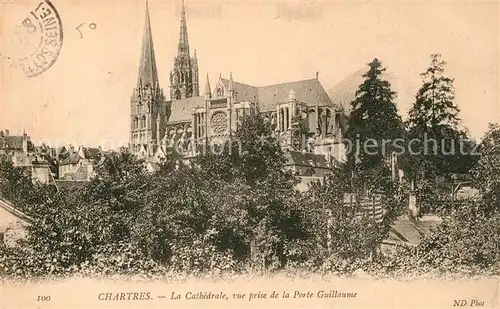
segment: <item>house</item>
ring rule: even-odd
[[[29,136],[25,133],[22,135],[11,135],[8,129],[4,132],[0,131],[0,160],[7,160],[12,162],[14,166],[23,168],[30,174],[34,181],[38,181],[43,183],[47,183],[51,181],[52,176],[49,163],[43,156],[39,154],[37,149],[33,144]]]
[[[12,162],[14,166],[25,167],[30,167],[31,165],[32,156],[34,152],[34,147],[31,141],[29,136],[25,133],[22,135],[11,135],[8,129],[4,131],[6,132],[0,131],[0,153],[4,159],[8,160]]]
[[[16,245],[17,241],[21,239],[26,237],[27,232],[26,228],[32,221],[32,219],[17,209],[12,205],[8,202],[0,198],[0,241],[7,246],[12,247]]]
[[[59,179],[80,181],[84,180],[88,181],[95,176],[95,165],[100,162],[103,156],[101,148],[92,148],[80,146],[76,152],[70,146],[69,154],[63,159],[58,162],[58,171]]]
[[[50,165],[47,161],[42,158],[36,155],[34,159],[31,163],[31,173],[32,179],[40,182],[45,184],[49,183],[54,179],[53,176]]]
[[[327,173],[331,172],[331,164],[324,155],[298,151],[288,150],[290,151],[285,151],[285,156],[286,160],[285,167],[290,170],[294,172],[297,176],[311,176],[324,177]]]
[[[53,180],[58,178],[58,153],[58,148],[52,148],[44,144],[43,144],[39,146],[35,146],[35,152],[42,160],[46,162],[49,167],[50,172],[50,176]]]
[[[11,157],[21,154],[28,154],[34,152],[34,147],[31,141],[29,136],[25,133],[22,135],[11,135],[9,129],[4,131],[0,131],[0,154]]]

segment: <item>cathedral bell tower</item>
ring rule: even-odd
[[[199,96],[199,87],[198,64],[195,50],[193,57],[190,56],[188,37],[184,4],[183,0],[182,5],[180,27],[180,31],[178,47],[178,54],[174,60],[174,67],[170,74],[170,95],[172,100]]]
[[[130,100],[131,111],[130,134],[130,149],[134,152],[138,152],[143,145],[148,150],[162,137],[157,135],[164,131],[166,110],[166,102],[163,90],[160,86],[158,78],[150,21],[148,3],[146,2],[145,24],[143,34],[141,55],[137,83]]]

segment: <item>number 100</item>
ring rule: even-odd
[[[49,296],[38,296],[37,301],[50,301],[51,297]]]

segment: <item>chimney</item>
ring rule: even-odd
[[[316,74],[316,79],[319,79],[319,71],[317,71]]]
[[[7,128],[5,131],[5,136],[9,136],[10,132]]]

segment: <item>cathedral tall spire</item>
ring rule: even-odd
[[[157,85],[159,83],[158,80],[157,68],[155,58],[153,42],[149,12],[148,3],[146,0],[146,5],[145,22],[144,27],[141,54],[139,69],[138,79],[137,84],[143,87],[148,86],[152,87]]]
[[[152,150],[151,146],[155,144],[162,138],[161,134],[165,132],[166,116],[167,107],[163,91],[160,87],[158,76],[153,43],[148,3],[146,0],[145,22],[144,26],[140,61],[137,84],[132,93],[130,104],[130,146],[132,151],[136,153],[141,149],[145,149],[149,154]]]
[[[180,25],[180,32],[178,48],[178,54],[174,60],[174,66],[170,74],[170,96],[172,100],[176,100],[195,96],[199,96],[199,87],[198,64],[196,54],[191,59],[189,48],[185,11],[184,0],[182,0],[182,5]]]
[[[189,46],[187,28],[185,13],[184,0],[182,0],[182,8],[181,15],[180,28],[180,32],[178,48],[178,52],[179,54],[184,53],[188,55],[189,55]]]

